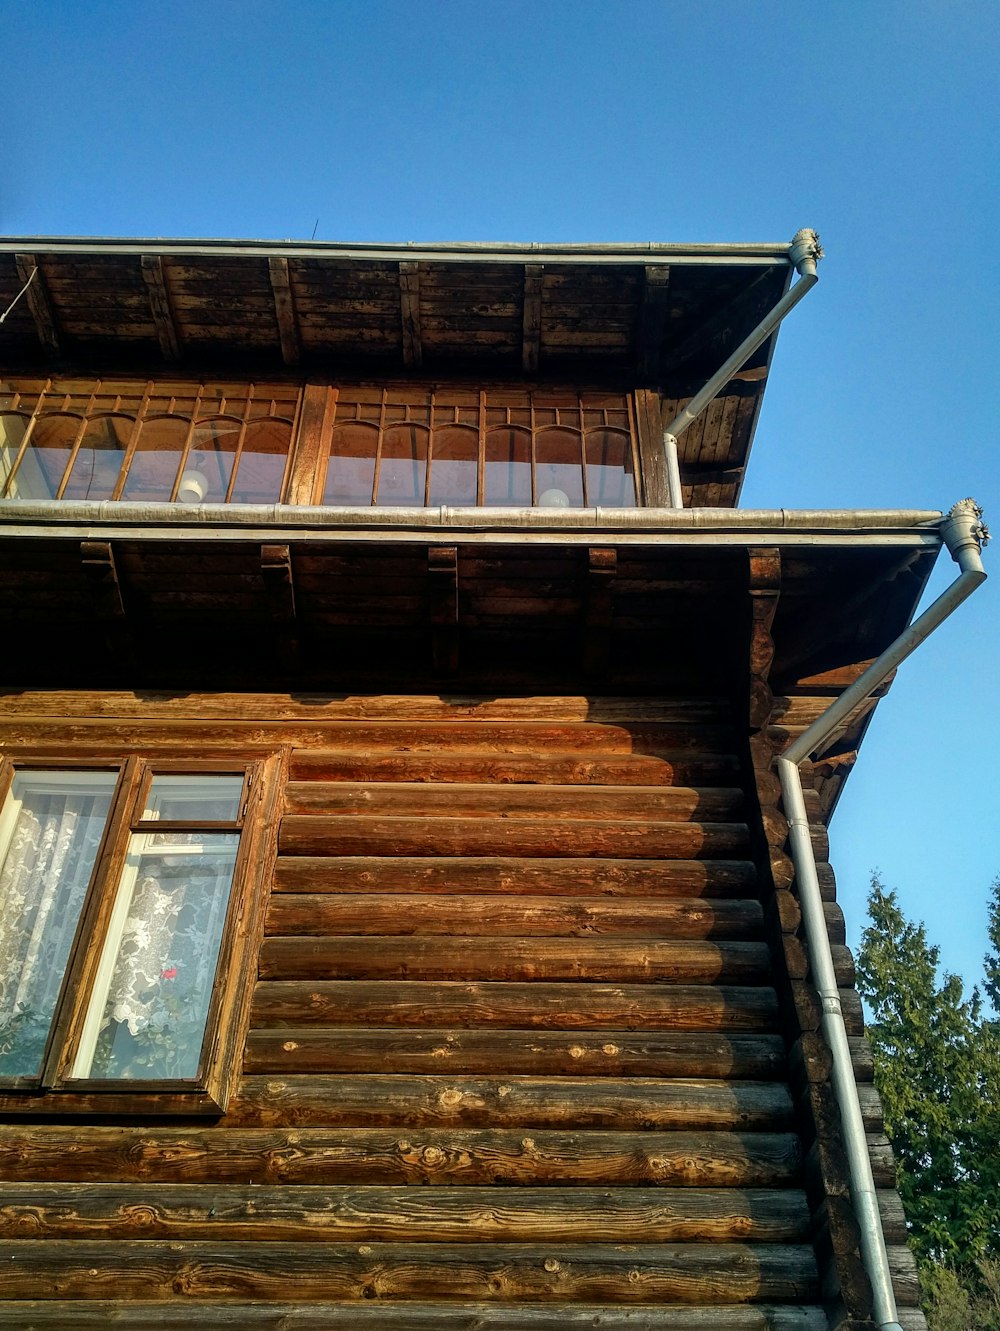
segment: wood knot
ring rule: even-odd
[[[297,1042],[293,1040],[289,1040],[282,1043],[282,1049],[288,1052],[295,1051],[299,1047]]]
[[[456,1106],[462,1102],[462,1093],[458,1090],[453,1088],[442,1091],[439,1097],[439,1103],[443,1106]]]
[[[602,1053],[607,1056],[614,1056],[618,1055],[620,1051],[618,1046],[611,1043],[607,1043],[602,1046]]]
[[[423,1152],[423,1159],[426,1164],[431,1165],[436,1165],[442,1163],[445,1158],[445,1152],[438,1146],[432,1145],[425,1148]]]
[[[581,1045],[574,1045],[569,1047],[569,1053],[572,1058],[577,1059],[584,1057],[586,1051]]]
[[[548,1272],[557,1272],[560,1268],[560,1262],[554,1258],[547,1258],[544,1262],[544,1269]]]

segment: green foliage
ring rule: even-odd
[[[1000,1167],[997,1144],[1000,1127],[1000,1022],[986,1014],[977,988],[966,998],[960,978],[946,973],[939,978],[939,948],[928,944],[924,924],[913,924],[902,914],[896,897],[874,877],[869,898],[870,925],[864,932],[858,958],[858,985],[870,1013],[868,1031],[874,1054],[876,1083],[883,1101],[886,1129],[896,1155],[898,1180],[932,1326],[938,1331],[974,1327],[1000,1329],[996,1307],[985,1321],[1000,1284]],[[994,950],[986,959],[986,993],[995,1004],[1000,994],[1000,885],[995,884],[990,914],[989,936]]]

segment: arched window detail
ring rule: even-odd
[[[530,429],[517,426],[504,426],[489,431],[486,437],[483,505],[488,506],[530,507],[532,503],[532,435]]]
[[[120,498],[138,502],[164,502],[170,500],[182,461],[185,456],[193,429],[192,422],[179,416],[149,417],[142,423]]]
[[[421,507],[425,505],[428,447],[430,432],[426,427],[409,423],[390,426],[383,430],[376,486],[375,502],[381,506],[404,507]]]
[[[139,502],[275,503],[282,497],[302,391],[300,384],[214,383],[191,381],[53,379],[0,379],[0,406],[7,408],[0,423],[0,494],[7,499],[124,500]]]
[[[325,485],[321,501],[323,505],[336,506],[370,505],[373,501],[375,469],[379,438],[378,425],[357,421],[351,421],[333,428]]]
[[[80,438],[66,478],[58,497],[66,499],[106,500],[112,498],[118,484],[128,445],[135,428],[135,420],[129,416],[110,415],[89,419]]]
[[[627,432],[613,429],[590,430],[585,437],[586,467],[588,502],[590,506],[629,508],[635,507],[637,502],[631,439]]]
[[[56,498],[68,465],[86,425],[85,417],[73,414],[54,413],[35,418],[25,433],[25,438],[7,483],[7,496],[24,500],[47,500]]]
[[[476,506],[478,493],[479,460],[479,433],[477,429],[462,425],[449,425],[433,430],[428,493],[428,503],[432,506]]]
[[[581,433],[560,427],[541,429],[535,434],[535,505],[539,507],[570,508],[582,508],[585,503],[583,479],[582,438]]]

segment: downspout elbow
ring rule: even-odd
[[[983,519],[983,509],[973,498],[965,498],[954,505],[940,525],[941,535],[952,557],[958,565],[962,573],[974,575],[974,585],[979,585],[987,576],[982,563],[982,547],[990,540],[990,533]]]

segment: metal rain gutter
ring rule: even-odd
[[[816,230],[802,228],[793,237],[788,255],[800,278],[784,295],[703,387],[663,430],[663,445],[666,461],[669,503],[672,508],[683,508],[683,502],[678,457],[677,438],[702,412],[746,361],[766,340],[790,311],[818,281],[817,264],[824,254]]]
[[[873,1289],[873,1318],[882,1331],[901,1331],[860,1105],[823,908],[798,764],[817,750],[892,671],[916,649],[986,578],[980,551],[988,536],[979,505],[970,498],[955,504],[940,525],[941,534],[960,570],[959,576],[798,739],[791,743],[777,761],[801,910],[807,941],[813,982],[821,999],[823,1032],[832,1053],[832,1083],[841,1115],[844,1144],[850,1173],[852,1200],[860,1229],[862,1258]]]

